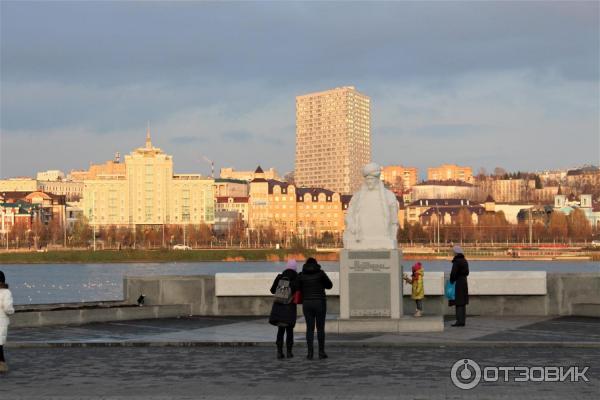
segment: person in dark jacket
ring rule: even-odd
[[[460,327],[465,326],[466,318],[466,306],[469,302],[468,287],[467,277],[469,274],[469,267],[466,259],[460,246],[457,245],[453,247],[454,257],[452,261],[452,268],[450,276],[450,282],[455,284],[455,300],[449,300],[449,306],[455,306],[456,316],[456,322],[451,326]]]
[[[293,330],[295,326],[297,317],[297,305],[293,302],[286,304],[274,302],[272,308],[269,320],[269,323],[278,327],[276,340],[277,350],[277,358],[281,359],[285,358],[283,352],[284,333],[285,334],[286,344],[286,355],[288,359],[293,357],[292,351],[294,338]],[[287,279],[290,283],[292,293],[298,290],[298,283],[297,264],[295,259],[290,259],[287,263],[286,268],[282,273],[277,275],[270,290],[271,294],[275,294],[276,290],[281,279]]]
[[[322,269],[315,259],[310,257],[303,266],[302,272],[298,275],[299,290],[301,291],[303,300],[303,311],[306,323],[307,359],[312,360],[314,356],[313,344],[314,336],[314,330],[316,324],[318,343],[319,348],[318,353],[319,359],[324,359],[328,357],[324,350],[325,340],[326,297],[325,292],[326,289],[331,289],[333,285],[326,273]]]

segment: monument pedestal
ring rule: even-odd
[[[337,320],[326,320],[326,331],[338,333],[398,333],[421,332],[439,332],[444,331],[443,316],[428,316],[417,318],[410,316],[403,316],[403,288],[401,259],[402,254],[401,250],[357,250],[343,249],[340,254],[340,315]],[[306,330],[301,325],[299,331]]]
[[[403,316],[402,301],[402,268],[400,264],[401,256],[401,250],[353,250],[343,249],[340,254],[340,319],[345,320],[356,318],[376,318],[399,319]]]

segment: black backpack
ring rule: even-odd
[[[277,287],[273,296],[276,303],[287,304],[291,304],[293,297],[292,288],[291,288],[289,279],[285,277],[281,277],[279,281]]]

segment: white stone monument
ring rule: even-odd
[[[340,259],[340,320],[364,317],[398,319],[402,318],[402,271],[400,263],[401,253],[397,245],[398,213],[398,202],[395,195],[384,187],[380,179],[381,167],[373,162],[363,168],[364,183],[359,191],[354,194],[349,205],[345,221],[344,244]]]

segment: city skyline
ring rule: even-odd
[[[77,170],[110,159],[116,151],[125,154],[143,138],[147,119],[152,121],[153,141],[176,158],[175,171],[211,173],[203,156],[215,161],[216,168],[233,166],[238,169],[273,166],[282,173],[294,170],[295,96],[351,84],[372,99],[372,159],[382,165],[399,164],[418,167],[421,177],[428,166],[451,163],[492,170],[496,165],[511,171],[574,167],[586,163],[597,164],[600,153],[598,110],[598,3],[483,4],[437,3],[419,4],[407,3],[367,5],[350,3],[344,10],[325,4],[222,4],[200,3],[169,5],[160,3],[54,4],[2,2],[2,82],[0,177],[31,175],[45,169]],[[355,33],[346,22],[360,20],[363,29]]]

